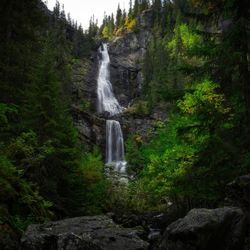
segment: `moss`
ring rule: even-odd
[[[90,68],[91,62],[90,60],[86,59],[74,59],[76,58],[72,59],[72,62],[73,74],[82,75],[82,76],[86,75]]]
[[[148,116],[150,114],[150,110],[151,111],[147,101],[144,101],[140,100],[136,102],[125,111],[126,113],[136,115],[141,117]]]

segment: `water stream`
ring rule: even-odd
[[[110,69],[109,71],[110,60],[108,52],[107,44],[103,44],[99,49],[99,53],[101,54],[101,59],[99,62],[99,69],[97,89],[98,101],[98,111],[99,113],[108,112],[110,116],[113,116],[122,112],[122,108],[119,104],[117,100],[114,95],[111,82],[110,81]]]
[[[98,110],[99,113],[107,112],[110,118],[122,112],[123,109],[120,105],[117,99],[115,98],[110,80],[110,68],[109,70],[110,61],[107,44],[104,44],[99,48],[99,52],[102,58],[99,60],[99,70],[97,84]],[[124,142],[122,130],[119,121],[111,119],[106,121],[106,165],[113,166],[114,170],[121,174],[126,175],[126,163],[124,157]]]

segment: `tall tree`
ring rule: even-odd
[[[116,15],[116,28],[119,28],[122,24],[122,11],[120,7],[120,4],[118,4]]]

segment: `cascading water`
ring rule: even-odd
[[[115,97],[112,89],[112,85],[110,81],[110,73],[109,68],[110,60],[108,52],[107,44],[103,44],[99,49],[99,53],[101,54],[101,58],[99,67],[99,71],[97,84],[98,86],[97,90],[98,102],[98,113],[108,112],[109,116],[113,116],[118,114],[122,112],[123,108],[119,104],[119,103]],[[126,174],[126,163],[124,159],[124,142],[121,127],[119,122],[115,120],[106,120],[106,164],[114,167],[116,171],[122,174]]]
[[[112,116],[122,112],[122,108],[119,104],[113,93],[111,81],[110,83],[110,73],[109,68],[110,60],[107,47],[107,44],[103,44],[99,49],[99,52],[101,55],[100,65],[98,79],[98,87],[97,91],[98,99],[98,112],[102,113],[103,112],[108,112],[110,116]]]
[[[126,173],[126,163],[124,160],[124,145],[123,136],[120,124],[118,121],[112,120],[107,120],[106,123],[106,164],[109,165],[113,165],[115,168],[115,170],[121,173]]]

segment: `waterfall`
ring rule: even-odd
[[[113,165],[117,171],[121,173],[125,173],[126,171],[126,163],[124,160],[124,143],[123,136],[120,124],[118,121],[112,120],[107,120],[106,123],[106,164],[109,165]]]
[[[122,111],[122,107],[119,104],[113,93],[112,85],[110,81],[110,73],[109,68],[110,60],[107,47],[107,44],[102,44],[104,45],[99,47],[99,52],[101,55],[97,85],[98,87],[97,91],[98,99],[98,112],[100,113],[104,112],[108,112],[110,116],[116,115]]]
[[[111,117],[118,114],[122,112],[123,109],[120,105],[117,99],[115,98],[110,80],[110,72],[109,68],[110,60],[108,52],[107,44],[103,44],[99,49],[99,53],[101,54],[101,59],[99,62],[99,70],[97,84],[98,109],[99,113],[107,112]],[[122,130],[119,121],[113,120],[106,120],[106,165],[112,166],[115,170],[121,174],[126,174],[126,163],[124,159],[124,142]]]

